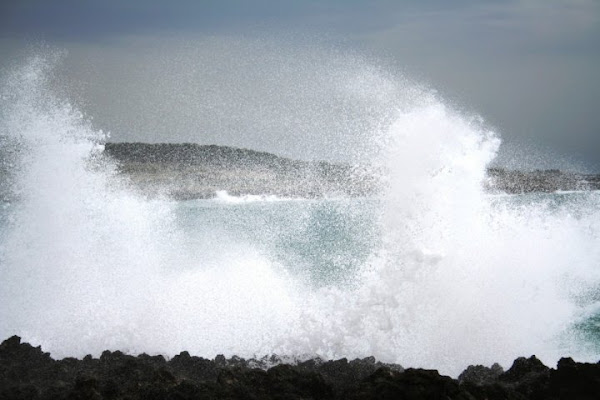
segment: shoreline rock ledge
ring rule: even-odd
[[[545,366],[534,356],[516,359],[510,369],[504,372],[497,363],[491,367],[470,366],[456,379],[441,375],[435,370],[415,369],[377,362],[372,357],[350,361],[343,359],[332,361],[314,359],[294,364],[283,364],[276,356],[259,360],[245,360],[235,356],[229,359],[219,355],[213,360],[191,356],[185,351],[169,360],[161,356],[127,355],[119,351],[104,351],[98,359],[88,355],[82,359],[68,358],[56,361],[41,349],[22,342],[18,336],[13,336],[0,344],[0,399],[335,399],[509,399],[598,399],[600,395],[600,363],[578,363],[569,358],[562,358],[555,369]]]

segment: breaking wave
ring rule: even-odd
[[[101,156],[106,136],[74,107],[54,94],[46,80],[57,62],[54,56],[38,55],[3,77],[0,131],[5,152],[12,151],[4,173],[10,193],[2,211],[0,259],[0,337],[17,334],[59,357],[98,354],[105,349],[120,349],[128,352],[173,355],[183,350],[209,358],[218,354],[246,356],[273,354],[294,357],[348,358],[373,356],[382,361],[437,369],[455,375],[470,363],[508,363],[517,356],[534,354],[548,364],[567,354],[583,360],[595,360],[599,356],[598,333],[586,321],[597,313],[600,302],[600,195],[596,192],[570,194],[568,200],[487,196],[482,189],[486,169],[501,142],[480,120],[457,113],[428,91],[412,87],[398,104],[393,122],[371,135],[382,150],[372,161],[384,172],[385,191],[378,199],[311,200],[284,207],[281,199],[269,195],[236,197],[217,191],[216,199],[187,202],[187,213],[210,209],[194,219],[181,212],[184,202],[145,199],[135,194],[110,160]],[[250,233],[239,236],[236,230],[249,212],[272,218]],[[357,209],[369,209],[370,223],[360,226]],[[334,275],[310,270],[339,268]],[[306,275],[323,280],[315,285]],[[260,203],[262,209],[246,208]]]

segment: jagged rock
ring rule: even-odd
[[[350,399],[404,399],[408,400],[427,399],[445,399],[468,398],[466,393],[462,393],[458,383],[449,377],[440,375],[437,371],[433,370],[415,369],[407,369],[403,372],[395,371],[389,368],[383,367],[377,370],[371,375],[363,380],[358,389],[354,394],[349,396]]]
[[[183,351],[168,362],[168,364],[174,371],[179,371],[181,376],[188,380],[192,380],[197,382],[202,381],[216,381],[218,375],[218,371],[216,363],[210,360],[194,356],[190,356],[187,351]]]
[[[549,372],[549,368],[533,355],[529,359],[522,357],[516,359],[510,369],[501,375],[500,379],[507,382],[518,382],[528,378],[535,378],[541,376],[547,376]]]
[[[502,367],[499,364],[495,363],[491,367],[487,367],[480,365],[466,367],[468,368],[460,374],[458,378],[459,383],[469,383],[477,385],[487,385],[495,383],[501,374],[504,372]]]
[[[557,369],[550,372],[550,385],[549,392],[561,399],[578,399],[587,400],[598,399],[600,395],[600,363],[595,364],[585,363],[576,363],[570,358],[563,358],[558,362]]]
[[[445,399],[467,400],[482,399],[495,400],[550,399],[596,399],[600,390],[600,364],[577,363],[567,358],[561,359],[556,370],[547,367],[534,357],[517,359],[509,370],[503,373],[497,364],[489,368],[481,366],[469,366],[456,381],[433,370],[415,369],[403,369],[399,366],[381,364],[372,357],[350,361],[346,359],[327,361],[319,359],[307,360],[293,365],[283,364],[262,368],[255,367],[260,360],[245,360],[235,356],[229,359],[218,355],[213,361],[192,356],[187,352],[182,352],[168,361],[163,357],[144,354],[133,356],[117,351],[104,351],[99,359],[87,356],[80,360],[73,358],[54,360],[39,347],[33,347],[14,336],[0,344],[0,399],[130,399],[212,399],[216,398],[273,399]],[[262,359],[280,363],[280,357]]]
[[[550,374],[550,369],[534,356],[532,356],[528,359],[523,357],[516,359],[510,369],[500,376],[498,380],[511,384],[517,392],[529,399],[547,399],[549,396],[548,390]]]

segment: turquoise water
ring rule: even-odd
[[[196,246],[210,237],[215,241],[244,243],[260,252],[299,279],[306,281],[314,288],[337,286],[348,287],[356,284],[357,274],[373,254],[377,254],[382,248],[382,199],[327,199],[315,200],[297,199],[245,200],[241,198],[230,198],[226,200],[197,200],[178,202],[176,208],[176,222],[183,230],[190,246]],[[556,193],[537,193],[514,195],[487,195],[493,212],[501,213],[507,210],[518,219],[541,218],[541,238],[551,239],[556,219],[579,223],[580,228],[588,231],[587,239],[597,239],[600,246],[596,222],[586,220],[597,210],[600,203],[600,192],[560,192]],[[586,288],[579,293],[571,293],[581,310],[578,318],[562,334],[566,342],[575,339],[592,353],[600,354],[600,292],[599,286]],[[574,262],[586,255],[572,254]],[[535,252],[536,243],[532,242],[529,251]],[[511,255],[507,254],[506,258],[510,261]]]
[[[257,252],[278,273],[283,272],[312,292],[317,293],[334,289],[344,292],[360,289],[365,268],[370,266],[377,257],[390,257],[385,248],[384,200],[376,198],[291,199],[226,197],[209,200],[193,200],[162,203],[169,209],[171,233],[177,233],[176,242],[170,243],[176,253],[185,254],[186,258],[199,261],[186,264],[188,270],[202,269],[206,261],[222,256],[230,260],[229,252],[241,251],[240,257],[244,259],[247,249],[252,249],[248,259],[255,259]],[[598,244],[597,221],[589,218],[597,211],[600,200],[600,192],[576,192],[570,193],[508,195],[486,195],[493,215],[510,214],[510,223],[501,222],[503,217],[494,217],[488,221],[489,229],[512,232],[516,235],[537,234],[528,246],[518,246],[517,250],[525,253],[500,255],[507,263],[528,260],[527,252],[535,253],[537,245],[546,253],[554,247],[558,250],[564,243],[554,237],[562,225],[573,232],[562,235],[573,240],[591,240],[590,248]],[[600,355],[600,286],[576,284],[563,292],[577,308],[569,326],[563,326],[556,338],[556,351],[561,355],[570,355],[574,346],[587,354]],[[5,203],[0,209],[0,249],[4,249],[4,240],[18,204]],[[483,243],[485,251],[515,251],[507,238],[506,249],[502,243]],[[595,254],[572,254],[566,258],[568,262],[594,262]],[[391,263],[401,269],[411,256],[400,252]],[[405,284],[422,285],[428,278],[416,278],[409,273],[398,290]],[[548,254],[540,257],[548,263],[549,274],[553,274],[553,254]],[[506,275],[516,274],[517,278],[509,280],[510,286],[519,281],[517,271],[508,270]],[[380,289],[382,295],[393,289],[384,285]],[[422,273],[427,273],[431,266],[422,264]],[[479,285],[487,285],[485,277],[479,277]],[[178,268],[176,261],[162,266]],[[431,270],[433,281],[438,279],[436,270]],[[535,290],[540,283],[534,282],[529,290]],[[504,274],[486,266],[482,266],[497,274]],[[557,274],[568,278],[568,270]],[[482,247],[478,244],[473,251],[481,251]],[[538,269],[544,274],[545,265]],[[461,243],[458,237],[450,240]],[[483,273],[473,269],[472,274]],[[218,260],[217,268],[224,265]]]
[[[377,248],[380,242],[377,200],[367,199],[255,201],[236,203],[213,200],[196,200],[180,202],[176,209],[177,225],[182,228],[190,246],[196,245],[209,237],[213,240],[236,243],[244,243],[285,267],[296,276],[309,282],[314,287],[351,283],[357,270]]]

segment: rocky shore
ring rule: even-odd
[[[600,392],[600,364],[578,363],[569,358],[560,359],[556,369],[545,366],[534,356],[516,359],[511,367],[505,372],[497,363],[491,367],[470,366],[456,379],[441,375],[435,370],[416,369],[381,363],[372,358],[329,361],[314,359],[294,364],[283,364],[276,356],[259,360],[246,360],[236,357],[228,359],[219,355],[213,360],[195,357],[183,352],[169,360],[161,356],[127,355],[119,351],[105,351],[98,359],[88,355],[81,360],[73,358],[54,360],[39,347],[33,347],[14,335],[0,344],[0,399],[259,399],[504,399],[597,399]]]
[[[217,190],[225,190],[231,195],[254,194],[266,194],[284,197],[301,197],[310,198],[341,195],[346,196],[364,196],[375,195],[381,190],[380,173],[369,166],[359,166],[340,163],[312,162],[288,159],[264,152],[221,146],[184,143],[180,144],[164,143],[160,144],[138,143],[106,143],[105,154],[117,162],[119,172],[128,178],[132,186],[148,197],[160,195],[180,199],[212,198]],[[491,192],[518,193],[567,191],[576,190],[600,190],[600,175],[572,173],[557,170],[513,171],[497,168],[489,168],[484,188]]]

